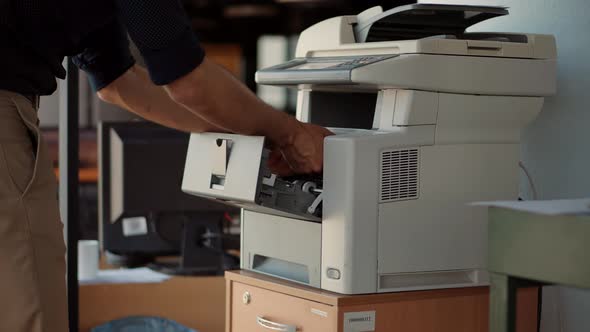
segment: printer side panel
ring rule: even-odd
[[[345,294],[377,293],[378,249],[378,205],[380,152],[385,149],[430,145],[434,144],[434,126],[415,126],[413,127],[401,127],[389,133],[377,132],[361,133],[328,137],[325,141],[324,164],[324,195],[322,229],[322,272],[321,283],[323,289]]]
[[[398,90],[394,120],[398,114],[433,114],[425,110],[436,108],[436,133],[434,146],[422,146],[413,157],[418,160],[410,164],[407,157],[396,164],[400,174],[411,166],[419,168],[417,179],[420,191],[411,199],[392,200],[390,196],[380,200],[379,213],[379,292],[483,285],[487,282],[485,266],[487,216],[484,208],[470,206],[471,201],[514,200],[518,196],[519,155],[519,143],[523,128],[535,118],[544,103],[542,97],[486,96],[423,92]],[[382,174],[381,182],[393,183],[407,191],[408,184],[407,176],[393,179]],[[422,103],[422,108],[415,101],[420,99]],[[397,107],[406,104],[414,107]]]
[[[497,200],[512,200],[518,197],[518,177],[519,143],[502,144],[465,144],[428,146],[420,148],[420,164],[419,197],[414,200],[382,203],[379,208],[379,292],[486,285],[487,211],[484,207],[469,206],[469,202]]]

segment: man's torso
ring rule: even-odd
[[[65,78],[65,71],[62,65],[63,58],[68,55],[74,55],[84,49],[84,40],[87,35],[104,24],[115,15],[114,3],[109,0],[94,1],[90,0],[0,0],[0,69],[0,88],[24,94],[33,94],[44,95],[51,94],[56,88],[56,77]]]

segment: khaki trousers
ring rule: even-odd
[[[65,246],[63,236],[63,227],[59,216],[56,181],[39,128],[36,111],[25,97],[15,93],[0,90],[0,332],[68,332],[65,268]]]

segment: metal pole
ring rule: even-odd
[[[246,37],[242,43],[243,57],[245,59],[244,64],[244,81],[246,85],[249,89],[255,93],[257,92],[257,84],[255,81],[255,75],[257,70],[258,48],[257,41],[259,37]]]
[[[60,83],[59,137],[59,167],[60,171],[59,188],[60,207],[62,219],[65,225],[67,249],[67,284],[68,294],[69,328],[70,332],[78,332],[79,310],[77,263],[78,222],[79,216],[79,180],[78,176],[79,160],[79,95],[78,86],[79,76],[77,67],[72,63],[71,59],[67,59],[65,63],[67,70],[67,77],[65,82]]]

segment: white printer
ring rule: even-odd
[[[338,293],[354,294],[485,285],[488,281],[486,273],[486,209],[468,205],[472,201],[512,200],[518,197],[520,139],[523,128],[534,119],[542,108],[544,97],[554,94],[556,89],[556,48],[554,38],[546,35],[483,33],[465,33],[466,28],[481,21],[509,13],[505,8],[416,4],[384,11],[378,6],[356,16],[336,17],[314,25],[300,35],[295,60],[257,72],[257,81],[261,84],[291,86],[298,89],[297,116],[299,120],[330,127],[337,135],[325,138],[324,174],[281,179],[267,170],[264,137],[209,133],[191,135],[182,188],[187,193],[223,200],[242,207],[242,268],[291,280]]]

